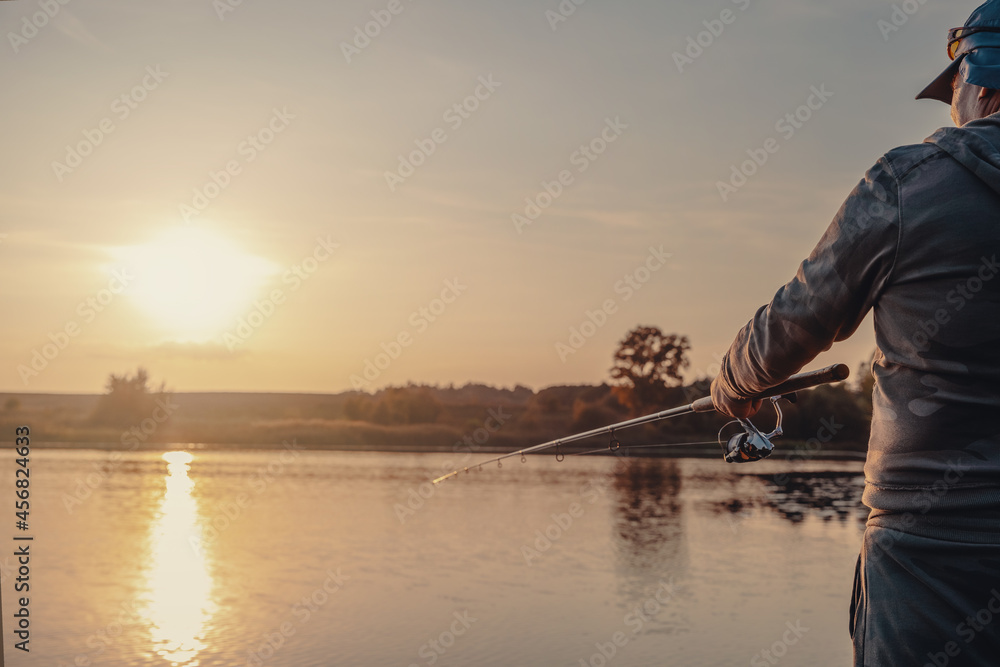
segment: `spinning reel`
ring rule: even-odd
[[[749,399],[756,400],[770,399],[776,411],[777,421],[774,431],[765,435],[748,420],[737,420],[726,425],[719,431],[718,440],[727,462],[748,462],[761,460],[769,456],[774,449],[771,439],[782,434],[782,413],[777,401],[781,396],[794,403],[794,392],[823,384],[842,381],[849,376],[849,368],[841,363],[824,369],[797,374],[779,385]],[[616,431],[695,413],[715,412],[714,402],[710,396],[705,396],[688,405],[662,411],[564,437],[501,455],[478,464],[478,468],[487,463],[499,463],[510,457],[519,456],[525,461],[525,455],[555,448],[557,461],[566,457],[560,448],[564,445],[601,435],[611,435],[610,451],[614,452],[622,447],[616,437]],[[742,428],[741,432],[729,438],[727,443],[722,442],[722,433],[731,423],[739,423]],[[469,472],[470,467],[453,471],[432,480],[435,485],[459,475],[462,471]],[[709,443],[674,443],[666,446],[677,446],[700,445]]]
[[[731,463],[740,463],[760,461],[766,458],[772,454],[774,446],[770,439],[783,434],[782,425],[783,414],[778,401],[783,398],[795,403],[795,393],[784,396],[774,396],[769,399],[776,412],[776,425],[773,431],[765,435],[747,419],[738,419],[728,423],[720,430],[718,440],[722,448],[725,461]],[[732,435],[725,444],[722,440],[722,433],[729,425],[739,423],[743,430]]]

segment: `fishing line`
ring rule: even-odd
[[[761,394],[750,397],[752,401],[770,399],[777,414],[777,424],[775,430],[765,435],[747,419],[736,420],[742,427],[742,431],[732,436],[723,447],[725,461],[735,463],[758,461],[770,455],[774,447],[770,439],[782,435],[782,413],[777,400],[783,397],[790,399],[798,390],[847,379],[851,370],[842,363],[821,370],[801,374],[791,377],[785,382]],[[432,483],[437,484],[475,468],[494,463],[501,469],[503,460],[519,455],[525,463],[527,454],[555,448],[556,461],[562,462],[567,454],[561,449],[564,445],[602,435],[610,435],[610,445],[589,453],[609,450],[613,453],[622,447],[616,435],[616,431],[696,413],[713,412],[715,408],[711,397],[705,397],[690,404],[553,440],[492,458],[475,465],[456,470],[435,479]],[[714,443],[673,443],[660,446],[689,446]],[[722,444],[721,435],[726,426],[719,432],[718,444]]]
[[[718,440],[714,441],[691,442],[679,443],[666,443],[639,445],[621,445],[620,449],[623,451],[629,451],[635,449],[647,449],[658,448],[681,447],[705,445],[715,445],[720,444]],[[570,456],[582,456],[591,455],[599,453],[603,453],[607,454],[609,451],[607,447],[581,452],[574,453]]]

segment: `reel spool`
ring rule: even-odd
[[[769,399],[776,412],[776,427],[772,432],[765,435],[747,419],[739,419],[726,425],[719,433],[719,443],[722,448],[725,461],[729,463],[743,463],[759,461],[769,457],[773,452],[774,446],[770,439],[783,434],[782,425],[783,414],[778,403],[782,396],[776,396]],[[726,443],[722,443],[722,432],[732,423],[739,423],[742,428],[741,432],[733,434]],[[794,394],[784,397],[794,403]]]

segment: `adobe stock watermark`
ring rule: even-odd
[[[119,606],[120,610],[114,618],[103,627],[90,634],[84,642],[89,650],[76,654],[71,664],[60,660],[55,667],[86,667],[99,664],[103,661],[97,660],[125,634],[125,628],[140,622],[143,618],[142,609],[145,602],[137,597],[129,602],[122,602]]]
[[[424,660],[424,664],[430,666],[436,664],[456,643],[459,638],[463,637],[478,619],[471,616],[470,612],[468,610],[461,612],[453,612],[453,619],[447,629],[443,631],[436,637],[429,640],[418,649],[417,655]],[[420,663],[410,663],[409,667],[420,667]]]
[[[707,367],[690,372],[690,376],[703,380],[710,381],[719,375],[726,354],[716,352],[711,353],[713,361]],[[686,401],[692,402],[706,395],[700,389],[692,384],[684,387],[683,390]]]
[[[596,310],[588,310],[584,313],[585,318],[580,324],[570,327],[568,340],[555,343],[555,350],[561,361],[565,364],[570,357],[585,346],[587,342],[597,334],[619,310],[620,303],[628,302],[647,284],[652,280],[653,275],[664,267],[672,254],[664,252],[662,244],[657,248],[650,246],[645,261],[633,270],[622,277],[613,287],[614,293],[619,297],[607,298]]]
[[[242,173],[245,166],[255,161],[290,125],[290,121],[295,119],[296,115],[289,113],[286,106],[281,109],[274,108],[266,124],[252,134],[248,135],[236,148],[237,157],[226,162],[222,169],[208,171],[208,180],[200,187],[194,188],[191,201],[179,204],[179,213],[185,222],[190,224],[192,220],[205,211],[232,183],[234,178]]]
[[[349,42],[341,40],[340,47],[347,63],[351,64],[355,58],[368,48],[396,18],[405,11],[406,5],[400,0],[389,0],[384,9],[371,10],[372,20],[360,25],[355,26],[353,33],[353,39]],[[408,4],[412,4],[412,0],[407,0]]]
[[[949,458],[946,463],[947,468],[940,478],[931,485],[923,487],[914,503],[919,515],[926,515],[934,509],[950,491],[961,483],[966,472],[973,469],[973,465],[962,460],[956,461]],[[877,546],[881,551],[877,551],[873,547],[869,552],[871,558],[880,558],[882,553],[891,553],[893,546],[898,539],[917,524],[917,515],[912,512],[905,512],[892,522],[900,527],[889,530],[878,530],[872,534],[873,546]]]
[[[785,452],[784,457],[787,462],[791,462],[797,459],[805,461],[812,459],[819,455],[828,444],[832,442],[846,426],[836,421],[836,415],[832,415],[828,418],[820,418],[820,425],[814,436],[806,440],[803,446]],[[778,485],[788,484],[789,478],[788,472],[782,472],[775,475],[774,480]]]
[[[439,296],[410,314],[407,321],[411,328],[402,330],[394,337],[387,342],[383,341],[380,345],[381,351],[372,358],[365,359],[361,373],[351,375],[349,380],[353,388],[358,391],[371,389],[375,381],[415,342],[416,338],[426,332],[433,323],[437,322],[467,289],[467,285],[462,284],[459,278],[446,280]]]
[[[779,664],[788,653],[790,648],[796,645],[811,628],[802,626],[802,620],[796,620],[794,624],[790,621],[786,621],[785,629],[780,638],[772,643],[770,647],[763,649],[751,658],[750,663],[752,667],[766,667]]]
[[[892,11],[888,19],[879,19],[876,24],[882,35],[884,42],[888,42],[891,35],[898,31],[909,22],[909,21],[923,6],[927,4],[928,0],[905,0],[899,4],[895,3],[892,4]]]
[[[24,385],[28,386],[30,380],[48,368],[83,330],[81,323],[75,319],[71,319],[55,332],[48,332],[49,341],[37,348],[32,349],[30,361],[18,365],[16,370]],[[114,269],[107,286],[79,303],[76,310],[84,325],[90,324],[123,292],[134,279],[127,269]]]
[[[452,452],[458,453],[464,450],[465,454],[460,461],[446,460],[434,474],[425,482],[408,490],[405,504],[397,502],[394,506],[394,512],[401,525],[417,514],[436,493],[438,487],[431,481],[463,467],[470,462],[474,452],[479,452],[489,440],[512,416],[501,407],[489,410],[482,426],[467,434],[453,445]]]
[[[72,0],[38,0],[37,5],[40,9],[29,16],[23,17],[20,30],[16,32],[8,32],[8,39],[15,54],[19,53],[20,49],[27,44],[38,35],[40,30],[44,29],[52,19],[60,13],[63,7],[69,4]]]
[[[259,643],[247,651],[246,667],[263,667],[312,617],[316,613],[330,601],[335,594],[341,590],[351,577],[341,573],[341,568],[326,571],[326,579],[309,594],[303,597],[292,606],[290,610],[296,621],[285,621],[272,631],[262,634]]]
[[[588,0],[561,0],[555,10],[550,9],[545,11],[545,17],[553,33],[558,29],[559,25],[569,20],[570,17],[574,15],[579,7],[585,4]]]
[[[683,74],[685,68],[691,65],[707,51],[723,34],[728,26],[734,24],[739,15],[731,9],[727,8],[720,13],[718,18],[702,21],[706,29],[693,36],[688,36],[686,49],[682,52],[673,52],[673,59],[680,73]],[[751,0],[731,0],[733,4],[737,6],[741,12],[745,12],[751,4]]]
[[[577,520],[585,516],[585,507],[577,502],[572,502],[564,513],[554,513],[550,515],[552,521],[543,529],[536,529],[535,538],[531,544],[525,544],[521,546],[521,554],[528,566],[532,566],[534,560],[538,559],[566,534]]]
[[[287,269],[282,276],[282,284],[291,286],[287,290],[275,287],[264,296],[254,301],[252,308],[247,314],[239,319],[234,329],[223,334],[223,341],[230,351],[234,351],[244,343],[274,315],[278,308],[286,303],[289,294],[298,291],[304,283],[317,273],[322,266],[333,257],[340,244],[332,242],[330,234],[325,237],[317,237],[317,243],[311,253]]]
[[[555,545],[586,512],[586,508],[595,504],[606,495],[610,483],[602,479],[601,481],[590,480],[581,485],[578,493],[585,503],[574,501],[567,508],[565,512],[550,514],[551,522],[543,528],[535,530],[534,542],[523,544],[520,549],[523,558],[528,566],[532,566],[534,562]],[[622,464],[624,460],[620,457],[612,474],[622,471],[616,467]],[[622,457],[622,451],[615,451],[615,456]]]
[[[72,494],[63,493],[61,499],[66,510],[70,514],[87,499],[117,471],[124,459],[124,452],[134,452],[141,443],[145,443],[158,429],[170,419],[179,406],[171,401],[172,396],[168,395],[156,399],[155,407],[147,418],[123,432],[120,438],[121,445],[127,446],[125,450],[117,450],[110,453],[105,462],[91,464],[95,471],[82,478],[78,476]]]
[[[1000,613],[1000,591],[994,588],[990,590],[991,596],[982,608],[966,617],[955,629],[955,635],[964,642],[965,647],[969,645],[981,634],[986,631]],[[950,639],[942,648],[940,652],[927,652],[928,661],[922,667],[946,667],[957,657],[961,654],[963,646],[956,641]]]
[[[520,213],[516,212],[510,216],[517,234],[523,234],[523,228],[531,225],[571,186],[575,183],[576,177],[572,169],[563,169],[550,181],[544,179],[541,183],[541,190],[533,196],[525,198],[525,206]],[[621,121],[619,115],[612,119],[606,117],[604,127],[599,134],[588,142],[579,146],[569,157],[570,166],[575,167],[576,174],[582,174],[607,151],[608,147],[620,138],[629,125]]]
[[[111,115],[101,119],[94,128],[85,128],[82,132],[83,139],[72,145],[66,144],[64,162],[52,161],[51,166],[58,182],[62,183],[66,177],[82,165],[85,159],[91,155],[104,142],[105,138],[117,129],[116,120],[124,123],[131,115],[170,74],[161,70],[160,65],[146,67],[146,73],[138,84],[116,98],[110,105]]]
[[[245,0],[212,0],[212,6],[221,22],[225,21],[226,15],[234,12],[244,4]]]
[[[630,632],[619,630],[615,632],[604,642],[595,642],[596,651],[587,658],[579,658],[580,667],[604,667],[618,655],[620,651],[628,645],[630,641],[639,635],[647,624],[653,620],[667,607],[673,603],[678,590],[672,577],[667,581],[660,581],[652,593],[647,589],[649,597],[639,604],[634,606],[623,618],[623,624]]]
[[[389,191],[393,193],[435,154],[440,146],[447,142],[450,137],[445,127],[437,127],[425,138],[413,140],[416,148],[406,155],[398,154],[398,164],[395,171],[385,171],[384,175]],[[486,101],[490,99],[503,84],[495,80],[492,74],[478,77],[478,84],[470,95],[452,105],[442,114],[442,118],[452,132],[458,131]]]
[[[931,319],[918,321],[919,330],[914,333],[910,338],[911,347],[917,352],[928,352],[931,347],[930,342],[953,320],[953,314],[962,311],[968,303],[975,299],[984,288],[986,284],[992,281],[1000,272],[1000,265],[995,254],[990,257],[982,256],[980,265],[975,275],[959,282],[947,294],[945,298],[948,308],[938,308]]]
[[[189,545],[197,557],[204,560],[204,549],[238,521],[278,478],[285,474],[287,467],[298,460],[304,448],[294,440],[282,442],[282,450],[270,459],[266,465],[259,466],[245,479],[245,490],[223,500],[210,509],[206,508],[203,514],[206,518],[201,530],[189,537]]]
[[[820,419],[820,426],[813,437],[809,438],[801,447],[783,450],[783,457],[788,464],[797,460],[805,461],[813,459],[821,453],[828,444],[832,442],[846,426],[836,421],[836,415]],[[740,498],[745,506],[752,507],[754,503],[774,504],[774,492],[765,488],[758,494],[749,495],[743,494]],[[753,514],[750,509],[744,509],[735,514],[731,513],[726,516],[731,530],[734,534],[738,534],[743,521]],[[791,478],[788,472],[779,472],[772,477],[773,483],[779,487],[787,486]]]
[[[781,148],[781,142],[773,137],[769,137],[760,148],[750,148],[746,152],[750,158],[738,165],[732,165],[730,178],[726,181],[717,181],[717,189],[723,202],[728,202],[729,198],[747,184],[749,178],[755,175]],[[793,138],[834,95],[823,83],[819,88],[812,86],[806,102],[794,111],[778,119],[774,126],[776,132],[780,134],[783,141],[787,142]]]

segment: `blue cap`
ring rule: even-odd
[[[949,32],[949,44],[958,42],[953,62],[928,86],[915,99],[935,99],[951,105],[953,94],[953,82],[956,74],[960,74],[965,82],[985,88],[1000,89],[1000,0],[990,0],[973,12],[963,27]]]

